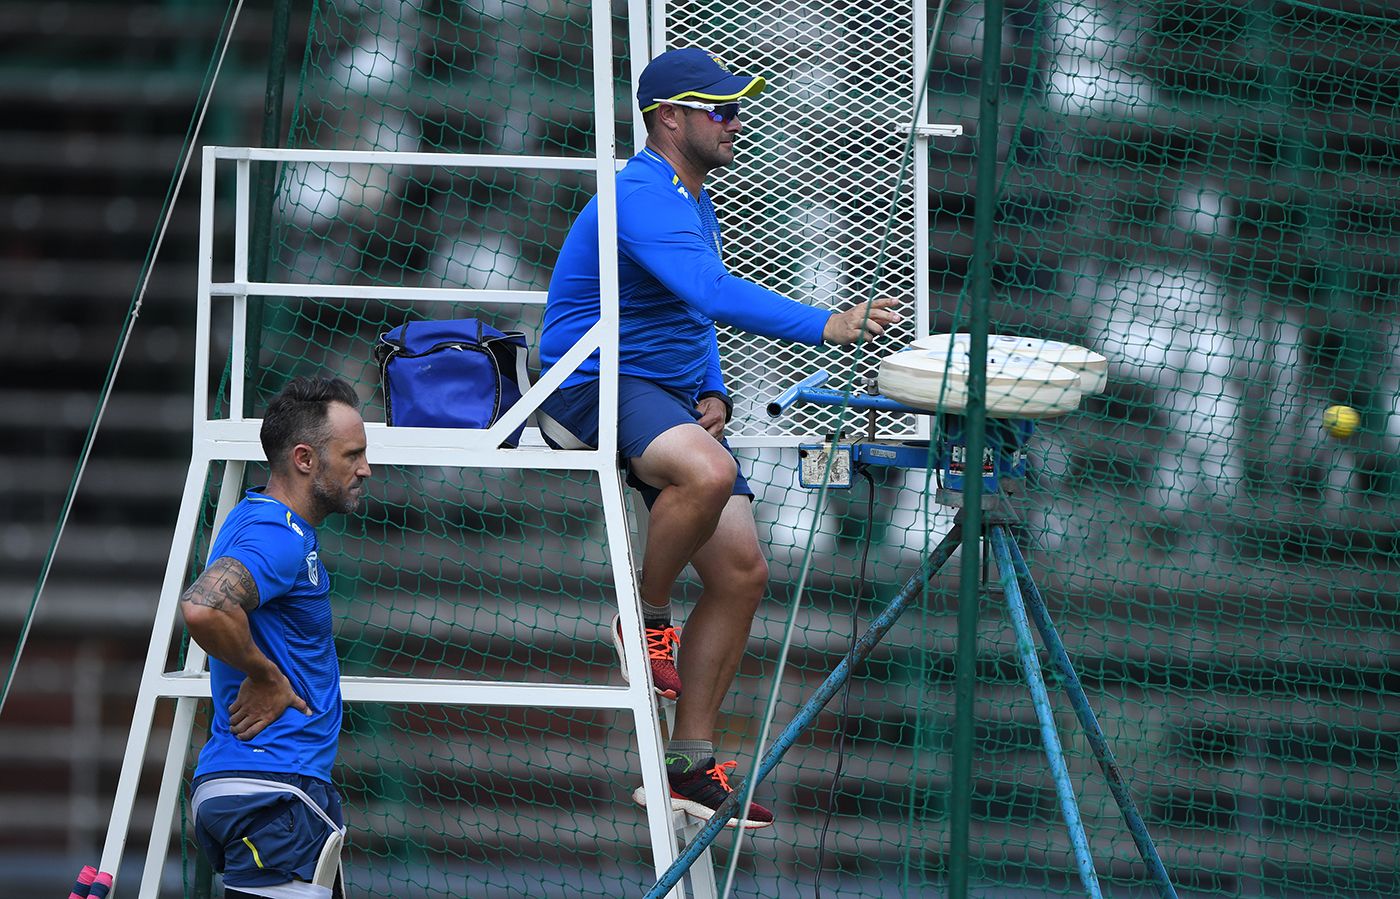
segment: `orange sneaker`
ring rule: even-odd
[[[681,690],[681,680],[675,665],[674,648],[679,645],[680,630],[669,626],[663,629],[644,628],[644,635],[650,664],[652,681],[656,694],[662,698],[674,700],[679,697]],[[620,617],[615,615],[612,624],[613,642],[621,663],[624,681],[630,682],[627,673]]]

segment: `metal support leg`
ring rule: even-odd
[[[179,614],[178,602],[195,533],[208,464],[208,459],[195,456],[187,471],[180,512],[176,524],[160,598],[154,618],[144,667],[101,858],[99,869],[113,875],[115,891],[135,803],[142,765],[148,746],[158,701],[162,696],[159,683],[165,664],[165,659]],[[169,840],[170,820],[154,823],[152,840]]]
[[[1025,589],[1027,608],[1055,667],[1064,679],[1065,689],[1141,856],[1148,867],[1158,894],[1163,899],[1177,899],[1177,895],[1143,820],[1129,792],[1108,742],[1088,701],[1087,696],[1050,618],[1044,601],[1031,576],[1028,565],[1014,541],[1007,541],[1010,559],[1016,577]]]
[[[1089,899],[1101,899],[1102,894],[1073,787],[1058,736],[1048,695],[1041,672],[1039,658],[1032,640],[1025,607],[1012,563],[1009,545],[1011,541],[1004,526],[996,524],[989,529],[989,540],[1008,605],[1011,620],[1016,637],[1017,653],[1030,690],[1040,726],[1042,743],[1050,766],[1063,817],[1067,826],[1080,879]]]
[[[855,666],[865,659],[912,602],[921,595],[927,582],[947,561],[960,544],[962,532],[962,517],[960,513],[953,526],[915,573],[860,637],[837,666],[779,735],[762,759],[752,776],[740,784],[719,807],[700,831],[658,881],[645,895],[645,899],[659,899],[677,884],[697,857],[713,842],[725,825],[739,810],[754,786],[769,774],[796,740],[813,722],[825,706],[847,681]]]
[[[197,707],[202,700],[184,697],[177,700],[168,743],[166,759],[158,790],[153,819],[154,824],[148,846],[147,856],[138,899],[156,899],[169,848],[183,774]],[[242,497],[246,461],[231,460],[226,463],[210,538],[211,544],[228,515]],[[187,675],[195,675],[204,669],[208,653],[194,641],[189,641],[183,672]]]

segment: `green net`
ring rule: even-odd
[[[978,153],[998,154],[990,330],[1082,344],[1110,360],[1107,390],[1035,430],[1016,534],[1174,884],[1186,895],[1381,896],[1399,893],[1397,608],[1400,460],[1400,18],[1386,2],[1007,0],[1002,34],[1000,130],[993,141],[976,135],[984,9],[966,0],[921,9],[893,0],[770,3],[689,0],[666,4],[667,41],[716,49],[737,71],[763,73],[771,85],[746,118],[739,163],[711,179],[733,271],[815,305],[838,307],[875,293],[929,300],[873,349],[811,351],[723,329],[721,342],[737,412],[730,431],[751,483],[772,581],[717,734],[720,755],[751,771],[771,694],[781,728],[952,523],[927,470],[881,468],[825,495],[800,485],[797,443],[865,428],[861,416],[806,407],[774,421],[763,410],[778,389],[823,366],[845,387],[875,373],[883,354],[918,335],[967,329]],[[330,522],[323,535],[346,674],[544,682],[619,683],[608,627],[616,602],[597,479],[560,472],[378,466],[365,514]],[[628,800],[641,771],[629,715],[585,710],[473,708],[410,703],[351,703],[339,766],[351,830],[346,868],[358,896],[639,895],[653,880],[645,816]],[[780,823],[747,839],[736,865],[738,895],[918,896],[943,890],[950,864],[957,563],[930,586],[756,794]],[[313,7],[289,147],[580,156],[595,150],[589,3],[385,1]],[[593,176],[559,171],[295,162],[278,171],[269,278],[314,284],[542,291],[569,224],[595,190]],[[985,895],[1056,895],[1082,892],[1002,596],[990,574],[978,631],[969,857],[974,886]],[[410,318],[476,317],[538,336],[540,305],[267,299],[252,307],[253,410],[292,373],[332,371],[359,385],[369,421],[384,420],[372,350],[377,334]],[[1146,895],[1149,879],[1084,735],[1051,674],[1056,718],[1098,874],[1112,895]],[[613,26],[619,157],[630,153],[629,29],[619,2]],[[1339,440],[1321,429],[1322,410],[1336,403],[1360,410],[1360,430]],[[928,121],[966,125],[962,138],[910,137],[921,96]],[[927,436],[916,415],[881,421],[885,436]],[[687,575],[675,593],[681,627],[700,587]],[[799,603],[780,683],[774,682],[793,603]],[[942,12],[925,83],[925,44]]]

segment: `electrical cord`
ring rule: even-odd
[[[837,724],[836,766],[829,785],[825,812],[819,836],[814,889],[816,899],[821,899],[821,882],[825,866],[828,832],[834,815],[839,783],[844,769],[847,731],[849,727],[849,702],[853,676],[847,679],[842,689]],[[857,470],[867,482],[867,505],[861,559],[856,586],[851,604],[850,643],[853,650],[857,637],[860,599],[865,595],[867,569],[874,523],[874,502],[876,485],[867,465],[858,465]]]

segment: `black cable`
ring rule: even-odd
[[[838,786],[844,766],[846,736],[849,725],[849,700],[854,670],[843,686],[837,725],[837,753],[836,766],[828,789],[825,813],[819,836],[815,884],[815,899],[821,899],[821,881],[824,868],[827,836],[834,813]],[[875,483],[867,466],[859,465],[856,470],[868,481],[867,510],[860,567],[851,608],[850,635],[851,648],[854,649],[859,621],[859,604],[865,593],[866,574],[874,524]]]

